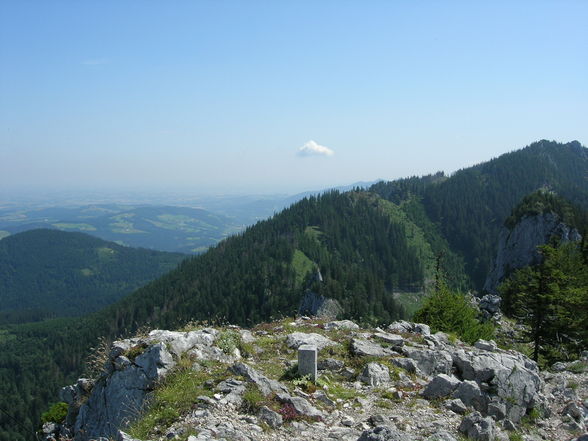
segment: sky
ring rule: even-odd
[[[0,0],[0,193],[76,190],[109,191],[126,188],[142,191],[180,190],[197,193],[293,193],[356,182],[455,171],[543,139],[588,143],[588,1],[343,1],[260,1]]]

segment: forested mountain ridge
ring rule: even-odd
[[[573,203],[583,208],[588,208],[588,150],[576,141],[564,144],[543,140],[526,147],[472,167],[460,170],[448,177],[440,173],[418,178],[417,177],[375,184],[370,189],[383,197],[396,203],[414,199],[421,205],[429,220],[436,225],[453,250],[464,259],[467,273],[476,289],[480,290],[491,267],[496,251],[498,236],[504,222],[510,215],[513,208],[527,195],[541,188],[548,188]]]
[[[39,229],[17,234],[6,238],[0,242],[0,323],[18,323],[56,317],[79,316],[96,311],[112,303],[152,280],[171,270],[187,256],[180,254],[125,247],[81,233],[72,233],[55,230]]]

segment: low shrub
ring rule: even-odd
[[[67,415],[68,409],[68,404],[64,402],[59,402],[50,406],[48,410],[41,415],[41,419],[42,423],[52,422],[59,424],[63,423]]]

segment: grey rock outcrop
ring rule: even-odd
[[[401,320],[393,323],[388,326],[388,331],[395,333],[406,333],[426,335],[430,335],[430,328],[428,325],[420,323],[414,323]]]
[[[414,348],[405,348],[403,352],[405,356],[415,361],[420,371],[427,376],[431,376],[439,374],[451,374],[452,370],[453,360],[451,355],[449,352],[441,350],[425,350]]]
[[[367,384],[371,386],[378,386],[383,385],[389,383],[390,379],[389,371],[388,367],[381,364],[374,362],[372,362],[367,364],[362,372],[358,378],[362,382]]]
[[[456,388],[460,385],[460,381],[457,378],[449,376],[445,374],[440,374],[433,378],[433,379],[425,388],[422,393],[423,396],[428,399],[434,399],[443,397],[451,395]]]
[[[476,441],[494,441],[496,434],[496,427],[493,419],[489,417],[484,417],[478,412],[473,412],[473,413],[464,417],[459,427],[459,431],[465,434],[469,438]]]
[[[507,418],[517,423],[530,410],[541,405],[543,401],[541,393],[542,383],[536,363],[519,353],[493,352],[468,352],[459,349],[452,356],[460,378],[474,382],[479,386],[484,384],[494,391],[493,395],[506,406]],[[462,399],[467,406],[471,398],[481,410],[485,410],[484,398],[472,398],[478,395],[473,384],[465,382],[461,386],[462,392],[458,389],[455,396]]]
[[[555,213],[545,213],[540,215],[527,216],[521,219],[511,231],[505,227],[500,233],[497,253],[494,266],[486,280],[483,290],[492,294],[497,294],[497,288],[501,281],[514,270],[526,266],[535,264],[540,262],[540,256],[537,250],[537,246],[546,244],[554,234],[564,242],[581,240],[581,236],[576,229],[572,229],[560,220]]]
[[[261,374],[253,368],[243,363],[238,362],[230,368],[236,374],[244,377],[255,384],[263,394],[267,396],[273,392],[286,394],[288,392],[287,388],[277,381],[272,380]]]
[[[348,330],[356,330],[360,328],[357,324],[350,320],[341,320],[339,321],[335,321],[329,322],[324,325],[324,329],[328,331],[335,330],[343,329]]]
[[[362,339],[357,339],[353,338],[351,343],[351,347],[352,351],[355,355],[362,356],[368,356],[379,357],[394,354],[394,351],[390,350],[370,341]]]
[[[283,420],[282,416],[278,413],[273,411],[266,406],[262,406],[258,413],[258,418],[273,428],[276,428],[283,424]]]
[[[131,365],[119,364],[124,369],[115,371],[110,375],[101,378],[93,387],[86,402],[78,410],[74,428],[76,441],[84,441],[100,437],[116,437],[119,429],[138,416],[143,409],[148,394],[175,363],[165,344],[159,343],[147,348],[145,352],[137,356]],[[70,402],[72,412],[76,412],[75,403]]]
[[[343,309],[340,303],[336,300],[325,297],[312,291],[308,290],[302,298],[299,309],[299,314],[331,319],[336,319],[338,315],[342,314]]]

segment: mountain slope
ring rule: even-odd
[[[466,270],[475,288],[481,289],[486,276],[491,269],[493,257],[495,256],[498,236],[504,222],[523,197],[541,188],[548,188],[580,207],[588,208],[588,150],[576,141],[564,144],[542,140],[532,144],[526,148],[506,154],[487,162],[461,170],[449,177],[440,174],[376,184],[370,189],[383,197],[397,203],[412,198],[418,199],[426,213],[429,220],[434,223],[455,252],[462,256],[466,264]]]
[[[50,317],[83,315],[100,309],[112,303],[141,286],[175,267],[186,256],[150,250],[128,248],[81,233],[71,233],[44,229],[28,231],[8,237],[0,242],[0,323],[30,321]]]

